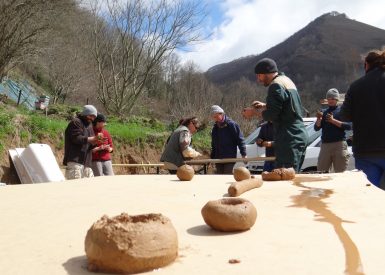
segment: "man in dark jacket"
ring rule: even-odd
[[[365,59],[364,63],[366,74],[351,84],[341,108],[340,115],[343,120],[353,122],[353,150],[356,168],[361,170],[366,174],[369,181],[375,185],[384,189],[385,186],[380,186],[381,177],[385,174],[385,50],[380,51],[373,51],[369,52]]]
[[[65,131],[65,149],[63,163],[66,167],[66,179],[75,179],[87,177],[93,177],[93,173],[91,168],[92,164],[92,154],[91,150],[92,145],[97,143],[99,136],[95,136],[93,131],[92,122],[97,117],[97,111],[95,107],[91,105],[85,105],[81,114],[74,118],[72,120],[68,125]]]
[[[238,124],[226,116],[223,109],[217,105],[213,105],[211,108],[211,112],[212,118],[215,122],[212,130],[211,157],[213,159],[236,158],[237,154],[237,147],[238,147],[243,158],[247,157],[243,134]],[[234,163],[225,163],[221,164],[216,164],[216,174],[232,174]]]
[[[255,73],[258,81],[268,88],[266,103],[257,101],[253,102],[253,106],[258,110],[264,120],[273,122],[275,143],[274,144],[276,159],[276,168],[288,168],[292,167],[299,172],[303,162],[306,150],[308,139],[308,135],[302,119],[302,106],[299,94],[295,85],[291,80],[282,73],[278,73],[278,69],[274,60],[267,58],[263,58],[255,65]]]
[[[269,121],[261,125],[260,131],[257,138],[256,143],[259,147],[265,147],[265,156],[268,157],[273,157],[275,156],[274,149],[274,131],[273,124]],[[265,161],[264,164],[263,171],[271,172],[275,167],[274,162],[275,161]]]

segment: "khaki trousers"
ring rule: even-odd
[[[83,167],[85,166],[74,162],[68,162],[67,165],[65,173],[65,176],[67,180],[84,178],[93,177],[94,177],[94,175],[92,169],[88,167]]]
[[[337,141],[339,142],[326,143],[322,143],[321,146],[320,153],[318,159],[317,170],[327,172],[331,171],[331,167],[333,167],[334,172],[338,173],[339,172],[344,172],[347,168],[350,155],[347,149],[347,145],[346,141]]]

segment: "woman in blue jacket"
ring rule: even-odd
[[[212,118],[215,122],[212,130],[211,157],[213,159],[236,158],[237,154],[237,147],[238,147],[242,157],[246,158],[246,148],[243,134],[238,124],[226,116],[224,111],[221,107],[217,105],[213,105],[211,108],[211,114]],[[216,164],[216,174],[232,174],[234,163],[225,163],[221,164]]]

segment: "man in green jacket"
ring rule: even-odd
[[[302,104],[295,84],[287,77],[283,73],[279,73],[277,66],[274,60],[267,58],[262,58],[255,66],[256,81],[269,88],[265,104],[256,100],[252,104],[256,111],[255,114],[259,115],[266,121],[272,121],[274,128],[275,146],[276,168],[286,168],[293,167],[298,173],[304,160],[308,139],[308,135],[302,119]]]

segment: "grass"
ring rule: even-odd
[[[16,137],[20,142],[20,146],[26,146],[30,143],[36,142],[37,143],[50,141],[58,149],[64,148],[64,132],[69,122],[65,118],[74,111],[74,107],[69,107],[65,110],[55,111],[54,114],[46,116],[42,113],[34,111],[29,111],[23,108],[10,108],[6,106],[0,106],[0,153],[6,149],[4,145],[8,143]],[[174,124],[168,125],[155,119],[134,116],[125,121],[121,121],[114,117],[110,117],[106,128],[110,133],[116,145],[123,144],[128,144],[134,147],[138,146],[141,148],[148,146],[159,149],[163,147],[167,138],[171,134]],[[206,150],[210,149],[210,129],[204,129],[193,136],[193,147],[200,150]],[[62,107],[55,109],[66,109]]]

